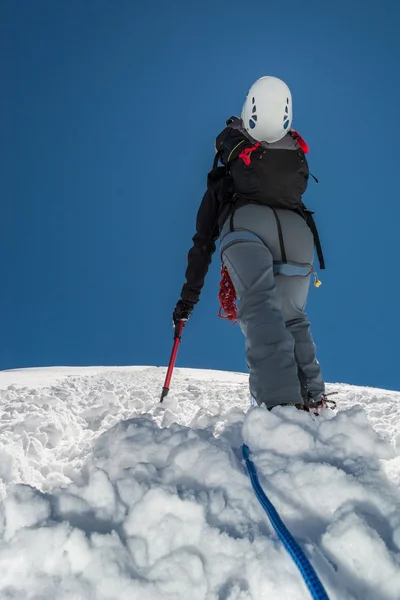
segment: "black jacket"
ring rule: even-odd
[[[221,203],[220,199],[223,193],[223,189],[226,184],[226,172],[225,167],[217,167],[208,174],[207,181],[207,188],[198,211],[196,221],[196,233],[193,238],[193,245],[189,251],[188,256],[188,264],[185,276],[187,281],[183,286],[181,293],[181,298],[190,305],[194,305],[198,302],[201,290],[210,265],[212,256],[216,248],[216,241],[219,236],[220,228],[218,223],[221,207]]]

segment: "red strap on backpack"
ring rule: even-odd
[[[243,161],[245,165],[250,165],[251,163],[251,153],[259,148],[261,144],[258,141],[255,145],[249,148],[245,148],[239,155],[239,156]]]

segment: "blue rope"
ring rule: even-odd
[[[254,492],[261,505],[265,511],[281,541],[297,566],[312,596],[313,600],[329,600],[328,596],[323,586],[314,569],[308,560],[303,551],[286,527],[273,505],[264,492],[260,484],[255,466],[250,457],[250,451],[247,445],[243,443],[242,452]]]

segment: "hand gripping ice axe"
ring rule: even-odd
[[[183,329],[185,322],[184,320],[180,320],[175,326],[174,337],[174,342],[167,372],[163,388],[162,390],[160,402],[162,403],[164,399],[168,394],[173,371],[175,364],[179,346],[181,339]]]

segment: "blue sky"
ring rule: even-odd
[[[319,274],[324,284],[310,293],[308,309],[325,379],[400,390],[400,371],[397,365],[399,329],[398,235],[399,209],[397,115],[400,98],[398,70],[400,55],[400,3],[369,2],[229,2],[152,2],[90,0],[62,2],[3,2],[1,67],[6,84],[2,92],[2,228],[1,240],[2,272],[0,369],[48,365],[90,365],[167,364],[172,343],[171,316],[181,288],[196,215],[213,157],[213,142],[228,117],[239,113],[249,86],[262,75],[276,75],[288,82],[294,98],[294,125],[310,145],[309,165],[321,183],[310,183],[304,202],[315,210],[328,268]],[[216,317],[220,262],[216,253],[200,302],[185,330],[177,364],[181,366],[246,371],[241,331]]]

